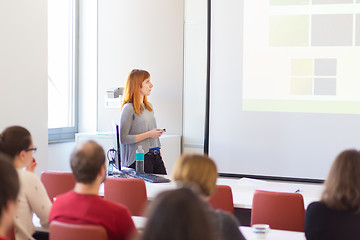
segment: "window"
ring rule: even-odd
[[[48,0],[48,114],[49,142],[74,139],[77,129],[77,100],[78,70],[78,0]]]

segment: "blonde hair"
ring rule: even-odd
[[[360,212],[360,152],[354,149],[350,149],[342,152],[337,156],[332,165],[327,178],[325,182],[325,188],[322,194],[321,200],[330,208],[336,210],[343,210],[356,209],[359,214]]]
[[[185,184],[196,183],[200,188],[202,193],[206,196],[210,196],[214,194],[216,187],[216,182],[218,175],[217,168],[215,163],[212,159],[207,156],[203,155],[191,154],[183,154],[177,161],[174,168],[173,177],[174,181],[180,181]]]
[[[132,103],[135,113],[139,115],[144,111],[144,107],[141,104],[140,99],[140,89],[144,80],[150,78],[150,73],[145,70],[133,69],[129,74],[127,78],[125,88],[124,88],[122,104],[121,109],[122,109],[125,104],[128,103]],[[147,100],[147,96],[144,96],[144,98],[143,102],[147,110],[151,111],[153,110]]]

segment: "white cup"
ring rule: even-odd
[[[253,225],[252,226],[253,234],[255,237],[255,239],[266,239],[266,237],[268,233],[270,230],[270,228],[268,224],[255,224]]]

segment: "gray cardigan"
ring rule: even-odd
[[[135,144],[135,135],[143,133],[151,130],[156,128],[156,120],[154,115],[154,111],[148,111],[145,107],[143,112],[138,115],[135,112],[132,103],[126,103],[123,107],[121,114],[120,123],[120,144],[121,160],[122,166],[128,167],[135,162],[135,156],[137,147],[141,145],[146,155],[150,148],[160,147],[160,143],[159,139],[148,138],[141,141]]]
[[[234,216],[227,212],[220,210],[213,210],[209,204],[205,202],[204,203],[205,209],[206,209],[210,217],[210,218],[213,222],[215,229],[215,231],[221,240],[245,240],[245,238],[241,233],[239,228],[240,224],[236,218]]]

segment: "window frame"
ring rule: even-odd
[[[72,29],[74,33],[73,48],[73,58],[72,73],[73,77],[72,86],[73,93],[72,94],[74,98],[73,103],[74,125],[70,127],[52,128],[48,128],[48,143],[52,143],[70,141],[75,141],[75,134],[78,133],[78,122],[79,116],[78,110],[79,96],[79,0],[73,0],[73,10],[74,24]]]

